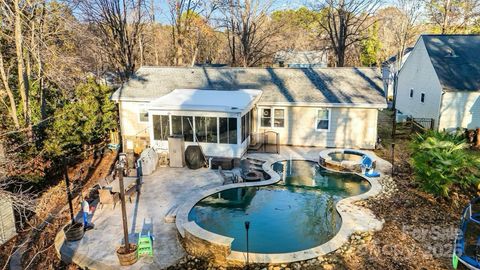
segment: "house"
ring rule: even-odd
[[[400,68],[402,67],[408,57],[409,57],[410,53],[413,49],[413,47],[409,47],[404,50],[404,53],[400,63],[396,54],[392,56],[382,63],[382,77],[384,90],[385,94],[388,99],[392,99],[394,94],[394,84],[395,76]]]
[[[306,51],[291,51],[280,51],[275,53],[273,61],[275,66],[279,67],[302,68],[310,68],[327,67],[328,63],[328,50]]]
[[[200,143],[206,155],[213,156],[241,157],[247,149],[253,135],[273,130],[278,136],[279,143],[285,145],[329,147],[345,147],[374,149],[377,138],[377,119],[378,111],[387,107],[383,94],[381,77],[377,69],[367,68],[254,68],[170,67],[141,67],[134,76],[112,95],[112,99],[118,103],[122,138],[124,149],[129,150],[152,146],[158,149],[168,149],[167,137],[171,135],[183,135],[186,145]]]
[[[439,130],[454,130],[458,128],[465,128],[472,129],[480,127],[480,35],[421,35],[399,73],[396,100],[396,108],[400,114],[417,118],[433,118],[435,128]]]

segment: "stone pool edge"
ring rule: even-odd
[[[175,223],[180,235],[184,238],[187,252],[197,254],[202,254],[213,259],[218,263],[233,265],[241,265],[246,263],[246,252],[232,251],[231,246],[232,238],[217,234],[204,229],[194,222],[188,220],[188,215],[191,210],[200,200],[213,194],[224,190],[241,187],[267,186],[276,183],[281,180],[280,175],[274,171],[272,165],[276,162],[287,160],[281,156],[274,156],[276,157],[267,159],[262,168],[270,175],[271,179],[259,182],[247,182],[225,185],[199,191],[196,195],[191,197],[178,208]],[[261,253],[249,253],[249,263],[287,263],[312,259],[329,253],[339,248],[348,241],[351,234],[355,232],[376,231],[381,229],[383,225],[383,221],[378,220],[369,209],[355,205],[354,203],[361,200],[378,195],[382,192],[382,187],[377,178],[367,177],[358,173],[355,173],[370,182],[371,186],[370,190],[362,194],[342,199],[336,205],[336,209],[342,219],[342,223],[339,230],[335,236],[324,244],[308,249],[294,252],[265,254]],[[364,151],[375,160],[383,160],[373,153]],[[295,160],[302,160],[319,162],[310,158],[295,158]],[[384,171],[381,177],[389,177]],[[212,248],[213,250],[209,252],[206,248]],[[199,248],[192,247],[191,243]]]

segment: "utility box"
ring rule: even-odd
[[[185,166],[185,146],[184,139],[182,135],[173,135],[168,138],[169,160],[170,158],[170,167],[175,167],[179,168]]]

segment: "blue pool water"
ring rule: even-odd
[[[267,186],[229,189],[212,195],[200,201],[189,213],[189,219],[208,231],[233,238],[232,250],[239,251],[246,251],[246,234],[244,226],[245,221],[250,221],[249,240],[249,251],[259,253],[282,253],[299,251],[320,245],[331,239],[339,230],[341,223],[341,218],[335,208],[335,204],[343,198],[367,192],[370,188],[369,182],[356,174],[344,174],[328,171],[309,161],[286,161],[275,163],[272,168],[281,175],[283,180],[276,184]]]

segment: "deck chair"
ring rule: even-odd
[[[380,173],[376,171],[374,171],[375,166],[375,162],[369,157],[367,155],[363,155],[361,163],[361,165],[364,169],[365,167],[365,176],[370,177],[379,177],[380,175]]]
[[[237,183],[238,181],[238,177],[234,172],[228,171],[224,171],[221,166],[218,166],[218,171],[219,173],[222,177],[224,181],[223,180],[223,185],[231,183]]]

